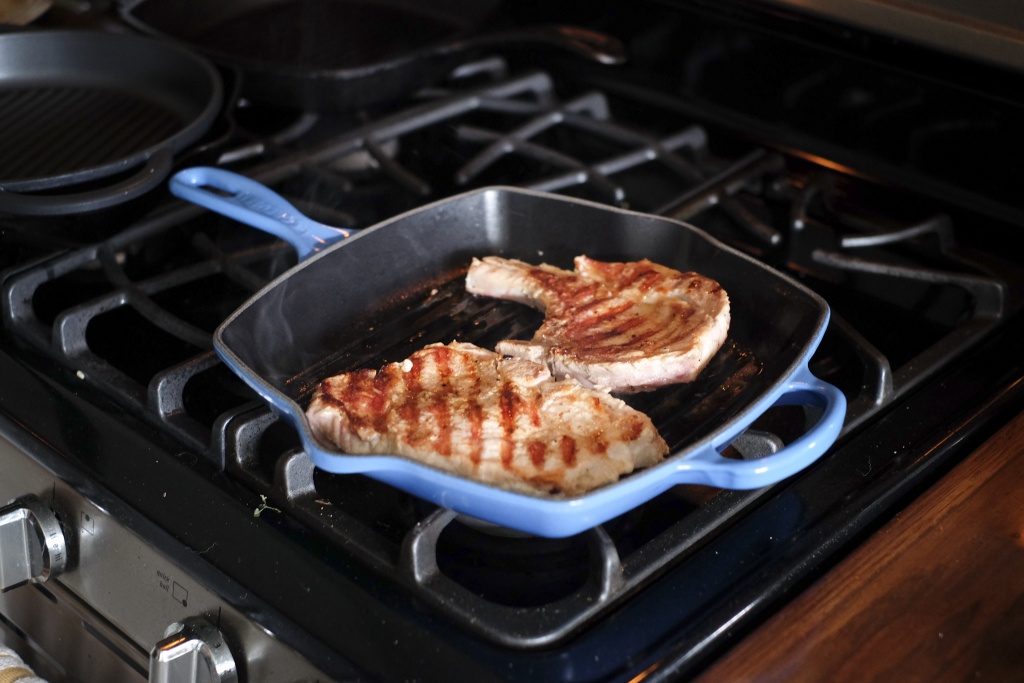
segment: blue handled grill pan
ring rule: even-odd
[[[477,519],[540,536],[571,536],[628,511],[678,484],[694,483],[726,488],[762,488],[794,474],[821,456],[839,435],[847,404],[841,391],[811,375],[806,364],[822,338],[830,314],[826,302],[804,286],[684,223],[550,194],[505,187],[486,188],[446,199],[395,217],[346,239],[305,228],[301,214],[275,205],[275,194],[246,178],[219,189],[234,194],[231,214],[246,222],[254,208],[279,220],[305,260],[258,292],[219,326],[214,335],[215,349],[224,362],[298,430],[306,452],[318,468],[334,473],[360,473]],[[540,314],[519,304],[475,297],[464,292],[464,275],[473,256],[496,255],[570,268],[578,253],[608,261],[648,259],[682,271],[694,270],[719,281],[731,297],[732,322],[727,342],[696,381],[626,398],[633,406],[649,414],[672,451],[663,464],[633,473],[612,484],[575,498],[544,497],[512,492],[456,476],[396,455],[346,455],[322,444],[311,433],[304,411],[316,384],[330,375],[400,360],[429,343],[462,340],[492,349],[499,339],[531,336],[541,321]],[[750,461],[722,455],[733,441],[773,405],[805,406],[819,416],[808,429],[776,452]],[[198,200],[199,185],[218,183],[188,168],[171,182],[177,194],[224,212],[222,196]]]

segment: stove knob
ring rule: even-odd
[[[156,644],[150,654],[150,670],[148,679],[150,683],[237,683],[238,675],[234,659],[219,630],[203,618],[191,617],[180,623],[172,624],[165,633],[165,638]]]
[[[29,495],[14,501],[0,509],[0,592],[28,582],[40,583],[60,574],[65,568],[67,561],[67,550],[65,537],[55,513],[35,495]]]

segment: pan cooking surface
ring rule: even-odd
[[[108,89],[55,84],[39,87],[0,87],[0,148],[3,152],[0,182],[30,179],[74,172],[110,163],[147,149],[172,136],[187,124],[177,113],[158,103],[134,93]]]
[[[295,401],[306,406],[318,382],[326,377],[363,368],[378,368],[387,363],[400,361],[430,343],[468,342],[492,351],[500,339],[530,339],[543,319],[542,313],[524,305],[471,295],[465,289],[465,271],[452,274],[447,281],[429,284],[402,297],[403,302],[370,315],[364,324],[371,332],[363,338],[355,339],[296,379],[291,385]],[[767,387],[762,363],[755,352],[730,335],[716,356],[694,382],[666,387],[654,391],[620,397],[634,408],[648,414],[672,451],[676,451],[729,418]]]
[[[223,90],[220,76],[212,64],[183,48],[142,36],[70,30],[47,30],[0,34],[0,186],[6,191],[3,210],[32,215],[76,214],[123,203],[152,189],[170,171],[170,158],[205,134],[222,107]],[[77,191],[30,196],[25,193],[73,187]]]

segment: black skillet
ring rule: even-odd
[[[602,63],[618,63],[624,61],[624,48],[618,39],[590,30],[568,26],[540,26],[509,30],[488,30],[484,27],[501,2],[489,0],[225,0],[216,3],[204,0],[123,0],[119,7],[124,21],[143,32],[182,41],[220,64],[239,70],[243,80],[242,93],[251,100],[318,111],[339,111],[377,103],[415,91],[438,80],[455,67],[487,52],[546,45],[576,52]]]
[[[161,185],[171,171],[174,156],[202,137],[214,122],[223,104],[223,87],[220,74],[208,60],[180,46],[141,36],[87,31],[33,29],[0,34],[0,215],[53,216],[92,212],[130,201]]]

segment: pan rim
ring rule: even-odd
[[[404,220],[411,216],[430,211],[438,207],[478,195],[507,193],[558,201],[592,208],[625,216],[657,220],[672,223],[692,232],[721,251],[739,258],[760,269],[767,271],[804,295],[827,315],[829,306],[823,297],[788,274],[776,270],[760,262],[741,251],[717,239],[700,228],[680,220],[600,203],[595,201],[513,186],[501,185],[491,185],[448,196],[405,211],[383,220],[327,247],[283,272],[258,290],[229,314],[218,326],[214,334],[215,341],[220,339],[223,331],[231,322],[292,274],[308,267],[337,250]]]

